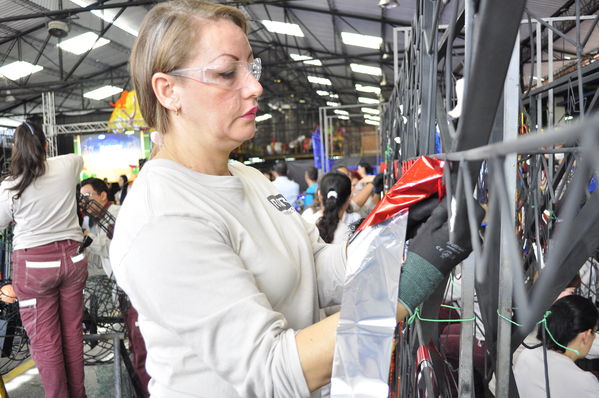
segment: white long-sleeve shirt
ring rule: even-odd
[[[345,255],[344,245],[327,245],[319,238],[317,229],[303,220],[259,171],[236,162],[229,163],[230,176],[212,176],[195,172],[169,160],[158,159],[146,163],[119,214],[111,247],[111,261],[117,282],[125,291],[140,314],[139,323],[148,351],[146,366],[152,378],[149,388],[152,396],[169,398],[190,397],[308,397],[309,392],[299,361],[294,333],[319,320],[319,308],[340,302],[344,277]]]
[[[5,228],[13,219],[16,223],[14,228],[13,245],[14,250],[29,248],[39,246],[57,241],[70,239],[81,242],[83,238],[77,215],[76,193],[77,185],[83,165],[83,160],[81,156],[70,154],[49,158],[46,162],[46,172],[31,183],[18,199],[12,200],[17,191],[7,189],[15,185],[15,181],[5,180],[0,185],[0,228]]]
[[[594,398],[599,396],[599,383],[592,373],[581,369],[568,357],[560,353],[547,349],[548,376],[551,397],[559,397]],[[543,350],[542,346],[534,349],[524,349],[514,364],[514,374],[520,397],[533,398],[546,398]]]

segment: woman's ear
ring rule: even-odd
[[[180,108],[179,100],[175,90],[175,78],[165,73],[157,72],[152,77],[152,88],[158,100],[164,108],[168,109],[175,112]]]

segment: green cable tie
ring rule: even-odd
[[[516,322],[502,315],[499,311],[499,309],[497,309],[497,315],[501,318],[517,326],[522,327],[523,325]]]
[[[417,307],[412,315],[408,318],[407,323],[409,325],[411,325],[414,321],[415,319],[418,315],[419,311],[419,307]]]
[[[580,353],[578,350],[567,347],[559,343],[553,336],[548,328],[546,320],[547,318],[551,313],[551,311],[546,311],[546,312],[542,320],[537,323],[544,323],[544,327],[551,339],[556,345],[564,349],[564,350],[568,350],[574,352],[577,356],[578,354],[579,357]]]
[[[462,310],[461,309],[460,307],[452,306],[444,304],[441,304],[441,308],[442,307],[458,310]]]
[[[412,324],[416,318],[420,320],[420,321],[431,322],[462,322],[475,321],[476,317],[475,316],[471,318],[453,319],[434,319],[422,318],[420,315],[420,310],[418,306],[414,312],[414,313],[407,321],[408,325]],[[441,305],[450,308],[459,309],[458,307],[454,307],[445,305]]]

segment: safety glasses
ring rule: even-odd
[[[256,80],[260,79],[262,68],[261,59],[257,58],[250,62],[227,62],[217,65],[210,65],[208,66],[176,69],[167,73],[170,75],[185,77],[203,83],[218,86],[227,89],[236,90],[242,88],[246,81],[247,77],[251,74]]]

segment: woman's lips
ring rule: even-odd
[[[249,119],[251,120],[255,119],[258,108],[256,105],[255,107],[251,108],[247,113],[242,116],[241,117],[245,119]]]

